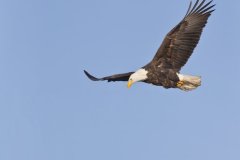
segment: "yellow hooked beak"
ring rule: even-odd
[[[127,87],[130,88],[132,86],[133,82],[133,80],[131,78],[128,82]]]

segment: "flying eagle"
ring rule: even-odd
[[[188,10],[186,14],[179,24],[176,25],[166,36],[163,41],[161,45],[151,62],[139,69],[135,72],[130,72],[121,74],[117,74],[101,78],[97,78],[93,76],[84,70],[84,71],[88,78],[94,81],[98,81],[107,80],[108,82],[121,81],[128,81],[128,88],[130,88],[133,83],[138,82],[143,82],[152,84],[158,86],[162,86],[165,88],[178,88],[185,91],[193,90],[194,89],[201,85],[201,77],[197,76],[184,75],[179,73],[181,68],[185,65],[199,41],[202,31],[206,24],[209,17],[214,10],[215,9],[211,9],[216,5],[211,5],[212,1],[205,3],[205,0],[201,1],[197,0],[193,6],[191,1]]]

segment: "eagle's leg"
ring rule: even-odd
[[[181,81],[181,80],[177,82],[177,87],[180,87],[184,85],[184,81]]]

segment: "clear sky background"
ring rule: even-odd
[[[98,77],[135,70],[149,62],[155,53],[167,32],[177,24],[185,14],[189,4],[189,0],[150,0],[146,1],[140,0],[48,0],[0,0],[0,7],[0,160],[7,160],[162,160],[240,160],[240,154],[240,45],[239,41],[240,33],[240,0],[215,0],[216,10],[210,18],[201,38],[200,42],[189,62],[183,69],[182,73],[202,76],[202,86],[191,92],[186,92],[176,89],[167,89],[141,83],[133,85],[131,89],[127,89],[124,82],[115,83],[97,82],[90,81],[83,73],[84,68]]]

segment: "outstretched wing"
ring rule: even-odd
[[[199,0],[197,0],[193,7],[192,6],[192,1],[190,4],[187,12],[185,16],[182,21],[169,32],[165,38],[162,44],[158,50],[151,63],[155,65],[161,65],[161,63],[168,63],[174,68],[179,70],[184,66],[191,55],[194,49],[198,43],[203,29],[206,24],[209,17],[214,10],[211,9],[216,5],[209,5],[213,2],[211,1],[205,4],[205,0],[199,3]]]
[[[108,82],[115,81],[128,81],[129,78],[132,73],[133,73],[135,72],[131,72],[120,74],[116,74],[114,75],[101,78],[97,78],[93,76],[86,71],[84,69],[84,72],[88,78],[94,81],[100,81],[107,80]]]

